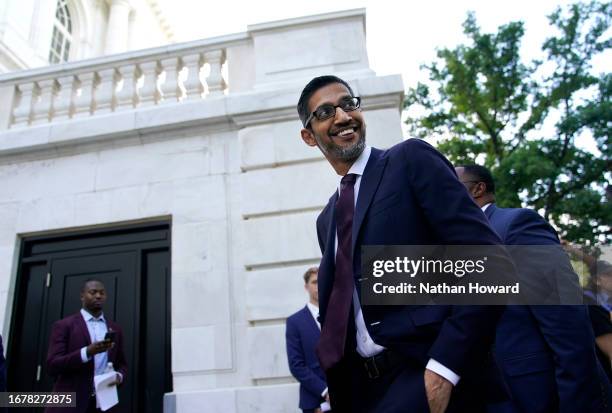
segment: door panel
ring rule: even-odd
[[[163,394],[172,390],[168,385],[171,381],[170,376],[171,371],[168,335],[163,335],[165,330],[170,328],[170,309],[169,304],[170,290],[169,267],[170,259],[168,251],[157,251],[146,254],[145,262],[147,277],[144,281],[149,288],[142,289],[147,292],[144,298],[146,309],[146,316],[144,328],[146,335],[143,360],[143,367],[145,371],[156,371],[165,372],[165,375],[153,376],[148,375],[143,377],[143,392],[142,397],[145,402],[145,411],[160,411],[162,409],[155,410],[155,406],[163,406]]]
[[[28,328],[12,330],[20,344],[19,352],[12,352],[15,361],[21,368],[18,372],[9,370],[8,383],[8,391],[18,391],[24,389],[33,389],[30,391],[41,391],[40,384],[37,380],[37,374],[38,364],[42,365],[45,361],[40,358],[40,354],[47,348],[47,339],[41,332],[45,298],[45,288],[47,269],[47,264],[43,263],[24,266],[23,271],[24,284],[27,286],[26,299],[28,303],[42,303],[38,305],[26,305],[18,315],[20,319],[18,323]],[[42,336],[46,339],[41,340]]]

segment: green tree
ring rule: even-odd
[[[469,13],[463,26],[468,42],[453,49],[438,49],[436,62],[424,66],[430,82],[418,84],[407,92],[404,105],[409,111],[406,121],[414,137],[434,137],[439,139],[438,148],[455,164],[481,162],[491,169],[498,183],[497,200],[501,206],[515,207],[523,205],[537,209],[558,228],[563,238],[590,246],[611,242],[612,208],[605,195],[611,180],[612,74],[593,74],[592,63],[595,57],[611,52],[612,40],[609,33],[612,17],[612,4],[593,1],[556,9],[548,18],[555,33],[544,42],[542,49],[546,57],[544,61],[524,62],[519,53],[524,31],[523,22],[512,22],[498,28],[497,33],[482,33],[473,14]],[[576,138],[590,135],[595,140],[599,154],[576,146]]]

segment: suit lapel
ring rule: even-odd
[[[354,255],[357,238],[367,210],[378,187],[387,159],[382,157],[382,151],[372,147],[371,154],[361,179],[359,190],[357,203],[353,220],[352,231],[352,250]]]
[[[115,341],[115,345],[108,350],[108,361],[114,362],[115,360],[115,354],[117,350],[117,345],[119,344]],[[107,331],[114,330],[112,331],[117,331],[117,330],[114,324],[109,320],[105,317],[106,321]],[[118,336],[116,334],[116,340]]]
[[[78,329],[82,332],[81,333],[84,337],[87,344],[87,345],[91,344],[91,338],[85,321],[80,311],[78,312],[76,316],[77,316],[76,324]]]
[[[305,318],[306,322],[310,327],[309,327],[312,331],[313,333],[320,334],[320,332],[319,328],[308,307],[309,306],[305,306],[304,311]]]
[[[331,293],[335,276],[335,236],[336,232],[335,205],[338,196],[337,191],[331,197],[326,208],[325,214],[322,219],[325,224],[325,249],[321,261],[318,280],[319,286],[320,310],[320,315],[324,317],[326,307],[326,303]]]
[[[335,207],[336,202],[338,198],[337,190],[329,201],[327,215],[325,218],[328,224],[327,229],[324,257],[330,260],[332,260],[328,262],[335,263],[335,250],[336,230]]]

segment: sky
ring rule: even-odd
[[[425,80],[425,74],[419,70],[420,64],[429,63],[434,59],[437,47],[451,47],[465,40],[461,25],[468,11],[474,11],[483,31],[495,31],[497,27],[510,21],[523,20],[526,28],[522,51],[527,59],[535,58],[541,55],[539,49],[542,42],[551,32],[546,18],[557,6],[571,3],[564,0],[455,0],[431,0],[425,1],[403,0],[308,0],[289,1],[265,0],[250,1],[228,0],[199,2],[191,0],[159,0],[162,7],[175,32],[177,40],[184,41],[246,31],[248,25],[277,20],[357,8],[366,8],[366,32],[368,52],[371,67],[378,75],[401,74],[406,88],[414,86],[418,80]]]

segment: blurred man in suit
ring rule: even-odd
[[[328,399],[328,391],[323,372],[320,367],[315,352],[315,348],[320,336],[320,325],[317,320],[319,311],[318,290],[318,267],[310,267],[303,276],[305,283],[304,287],[308,294],[309,301],[304,308],[289,317],[286,324],[286,344],[289,367],[292,374],[300,383],[300,396],[299,407],[306,413],[322,412],[321,404]]]
[[[484,364],[502,306],[489,307],[440,305],[430,306],[388,305],[361,306],[361,247],[371,245],[497,245],[502,243],[456,177],[453,167],[438,151],[422,140],[411,138],[384,151],[366,145],[366,122],[360,109],[361,99],[355,95],[347,82],[335,76],[322,76],[313,79],[305,86],[298,101],[297,110],[302,123],[301,138],[309,146],[319,149],[339,177],[339,186],[317,219],[317,234],[323,257],[319,269],[320,320],[322,327],[317,353],[328,382],[332,410],[336,412],[479,412],[484,410],[485,401],[483,377],[479,372]]]
[[[4,392],[7,391],[6,378],[6,360],[4,356],[4,350],[2,341],[2,337],[0,335],[0,392]]]
[[[47,362],[49,374],[56,377],[53,391],[60,392],[76,392],[76,408],[46,408],[46,413],[70,412],[75,413],[92,413],[101,411],[96,406],[93,380],[95,375],[104,374],[108,362],[112,362],[116,372],[116,380],[114,385],[118,385],[125,381],[127,372],[126,360],[123,350],[123,337],[121,328],[114,322],[105,318],[103,311],[103,306],[106,300],[106,291],[103,283],[96,279],[90,279],[83,284],[80,297],[82,304],[82,309],[77,313],[55,322],[52,327],[49,343]],[[107,332],[114,332],[114,339],[105,339]]]
[[[514,412],[544,413],[563,412],[609,412],[612,408],[607,400],[609,389],[606,377],[596,357],[593,334],[587,308],[581,305],[508,305],[497,326],[494,354],[512,395],[512,401],[497,406],[492,410],[496,412]],[[518,250],[515,259],[520,276],[536,288],[541,284],[548,286],[545,274],[551,273],[551,268],[570,267],[569,276],[578,277],[573,272],[567,256],[561,248],[557,234],[550,224],[534,211],[526,208],[500,208],[495,203],[495,186],[491,173],[485,167],[477,165],[467,165],[456,168],[457,175],[479,207],[483,210],[493,228],[500,236],[506,245],[550,246],[551,255],[546,259],[538,260],[528,259],[528,249]]]

